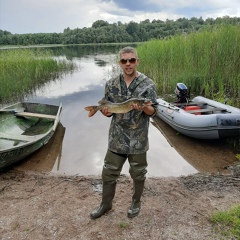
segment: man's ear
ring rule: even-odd
[[[140,59],[137,59],[137,67],[139,65],[140,61]]]

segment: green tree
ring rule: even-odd
[[[98,28],[106,26],[110,25],[109,24],[107,21],[99,20],[95,21],[92,25],[92,28]]]

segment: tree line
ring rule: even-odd
[[[198,31],[203,28],[210,27],[221,24],[236,25],[240,25],[240,17],[233,17],[225,16],[214,19],[208,17],[205,21],[202,17],[198,18],[194,17],[190,19],[184,18],[180,18],[176,20],[171,20],[167,19],[166,21],[156,20],[151,21],[147,19],[139,23],[132,21],[125,23],[119,22],[111,24],[106,21],[98,20],[93,23],[91,27],[78,28],[74,29],[67,28],[61,33],[55,33],[13,34],[10,32],[4,30],[0,30],[0,45],[28,45],[51,44],[83,44],[112,43],[135,42],[143,42],[152,39],[164,39],[179,34],[186,34]]]

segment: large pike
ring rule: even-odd
[[[99,106],[90,106],[83,108],[88,111],[89,111],[89,113],[88,117],[92,117],[98,110],[102,110],[105,106],[106,107],[108,108],[108,112],[115,113],[126,113],[132,110],[133,104],[137,104],[140,106],[145,106],[150,105],[152,104],[150,100],[135,98],[130,98],[132,99],[128,99],[128,100],[121,103],[113,103],[104,99],[98,102]]]

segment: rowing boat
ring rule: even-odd
[[[46,144],[47,144],[50,139],[53,135],[57,127],[60,120],[62,109],[61,103],[59,106],[46,104],[25,102],[20,102],[0,109],[0,169],[4,168],[14,163],[15,163],[33,153]]]
[[[200,96],[199,96],[192,99],[191,101],[183,102],[170,103],[160,98],[156,100],[158,101],[157,109],[157,117],[161,119],[168,124],[179,133],[191,137],[201,139],[218,139],[232,137],[240,137],[240,109],[229,105]]]

